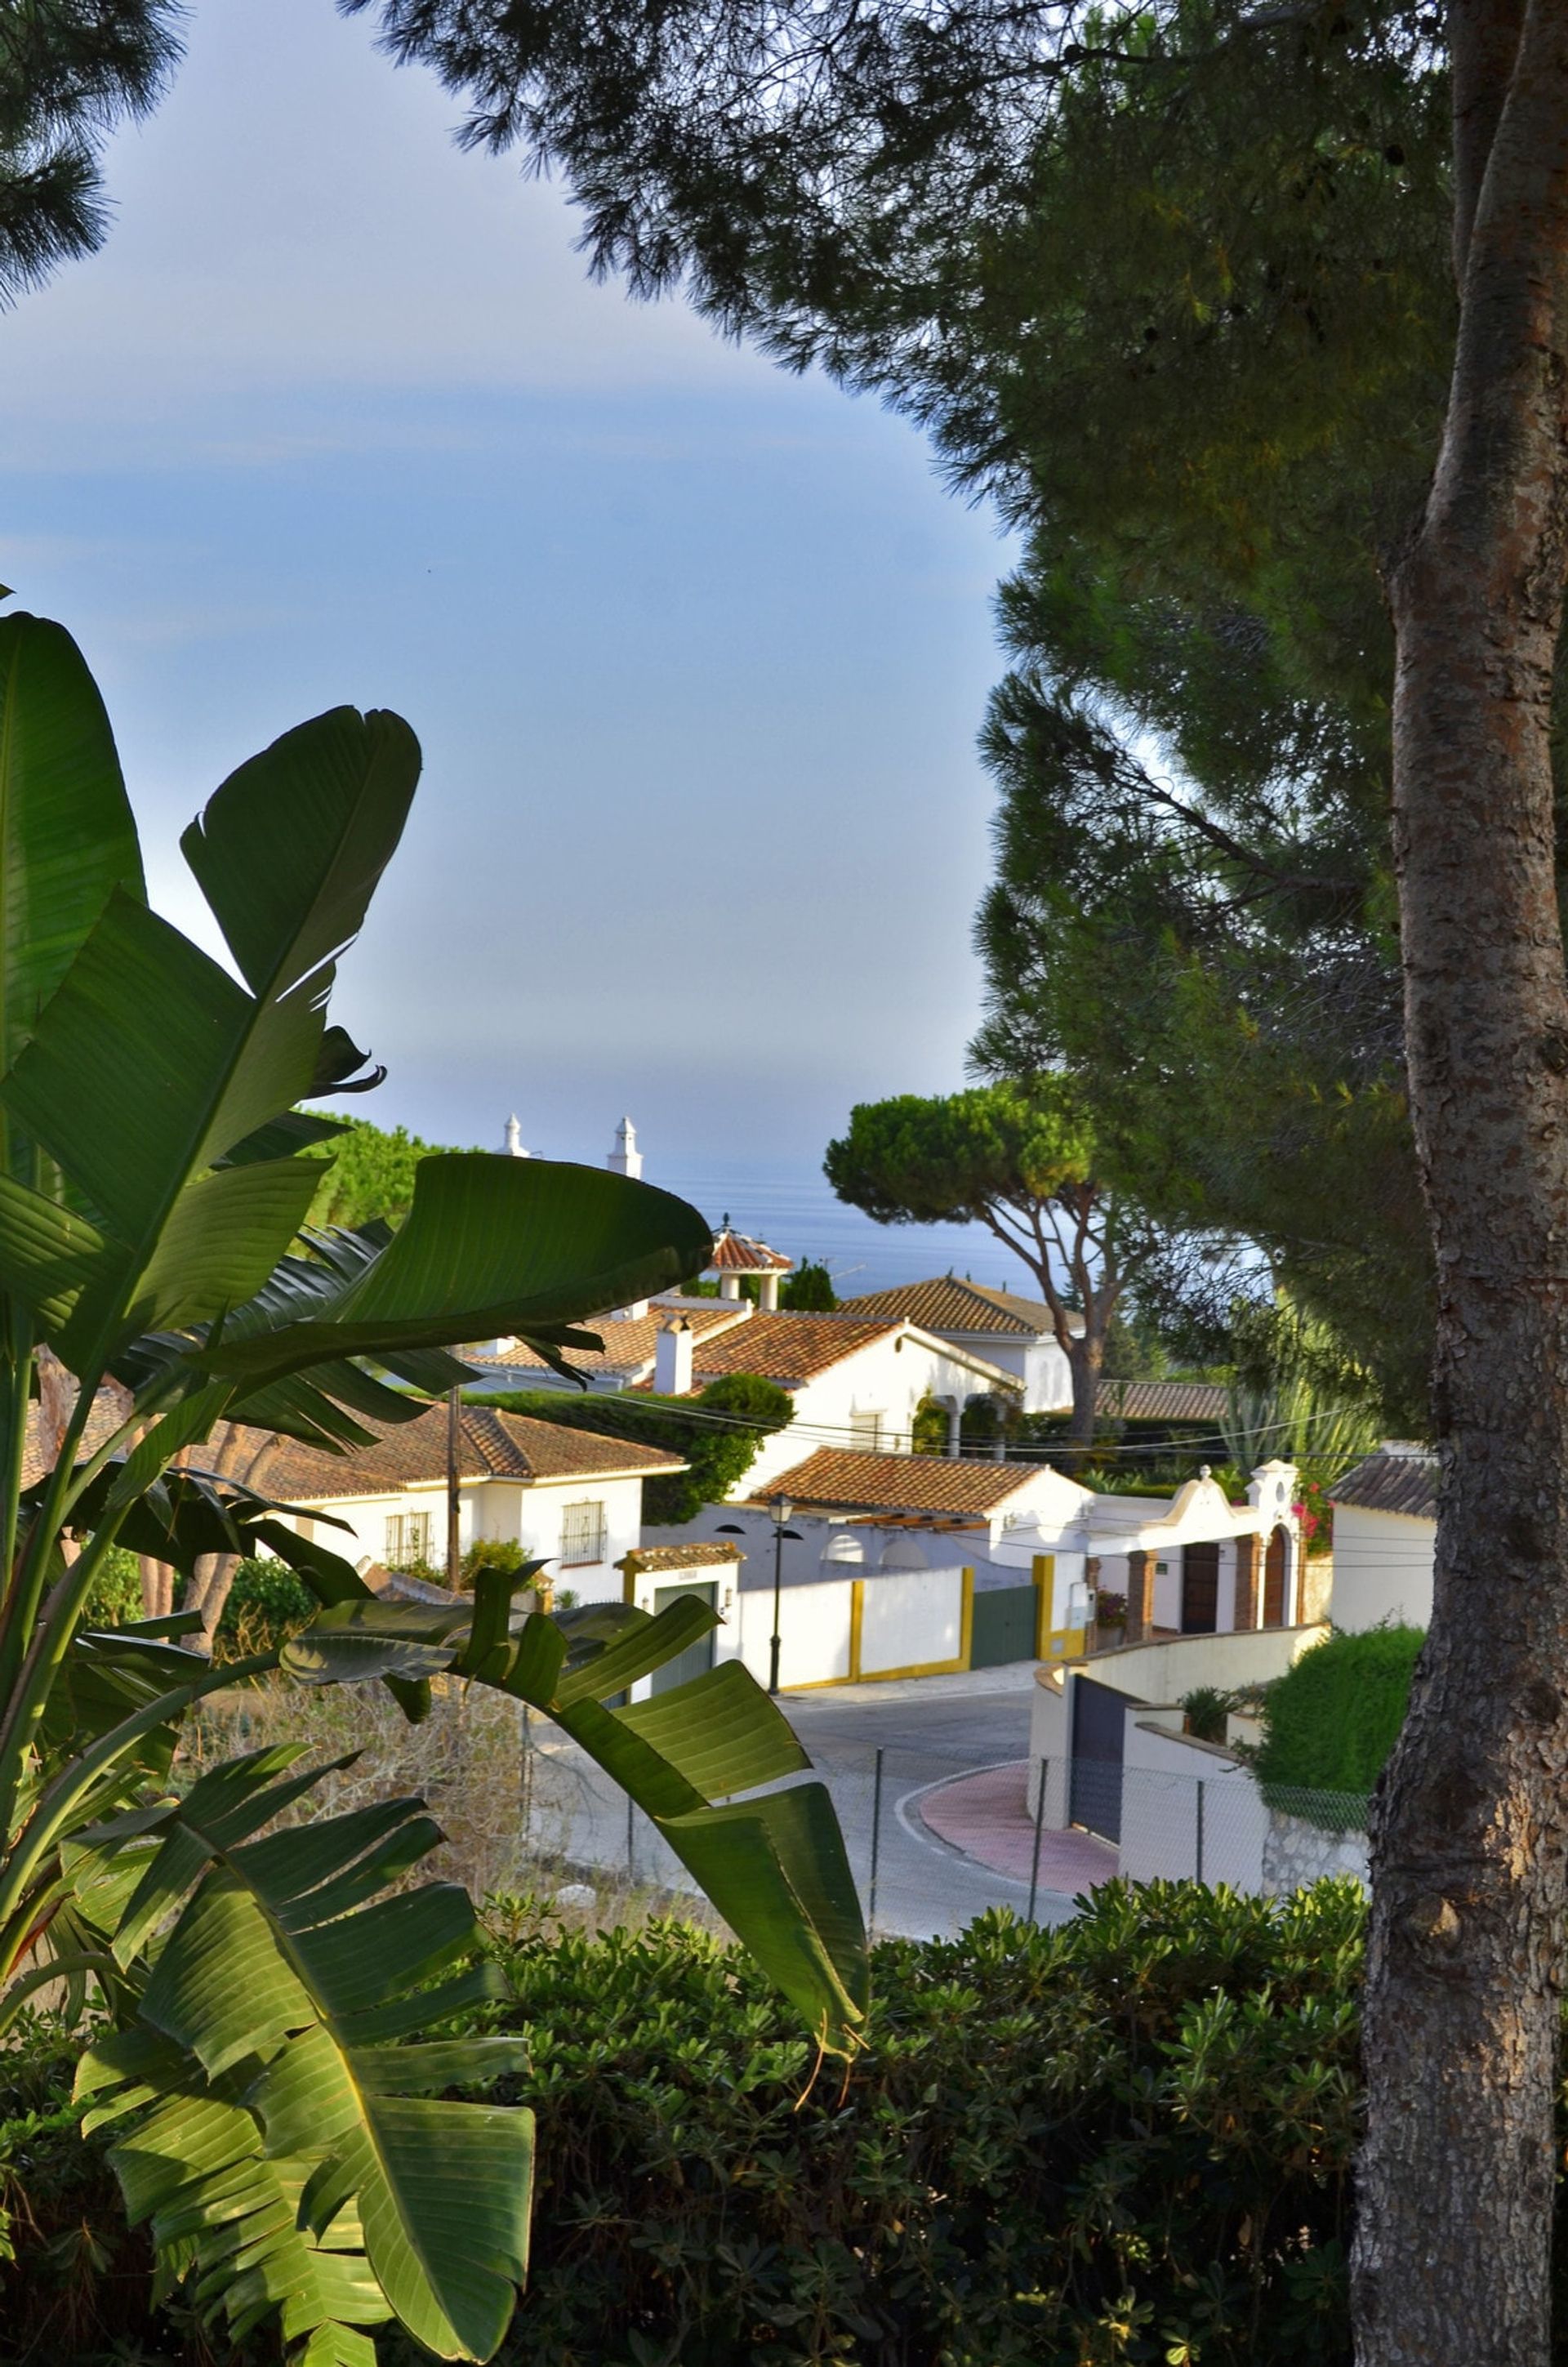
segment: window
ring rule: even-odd
[[[600,1501],[586,1501],[563,1506],[560,1562],[563,1569],[597,1563],[604,1559],[606,1546],[606,1527],[604,1503]]]
[[[850,1445],[852,1452],[878,1453],[881,1444],[882,1415],[879,1411],[852,1412],[850,1426]]]
[[[388,1516],[386,1521],[384,1559],[388,1568],[406,1569],[419,1564],[430,1565],[433,1558],[433,1514],[426,1511]]]

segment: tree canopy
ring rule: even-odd
[[[450,1147],[429,1144],[400,1125],[387,1130],[359,1117],[338,1121],[344,1130],[312,1148],[313,1155],[332,1162],[311,1202],[308,1221],[312,1226],[358,1227],[378,1218],[395,1222],[408,1214],[419,1161]]]
[[[184,11],[175,0],[13,0],[0,8],[0,306],[40,283],[62,262],[93,252],[102,243],[109,219],[97,160],[105,139],[118,122],[149,111],[161,95],[182,52],[178,28]]]

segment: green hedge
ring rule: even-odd
[[[1304,1653],[1286,1674],[1269,1685],[1264,1702],[1265,1736],[1258,1755],[1258,1773],[1267,1794],[1297,1789],[1360,1795],[1371,1790],[1391,1752],[1404,1716],[1416,1660],[1425,1638],[1422,1631],[1409,1626],[1382,1625],[1360,1632],[1338,1634]]]
[[[867,2048],[851,2073],[822,2064],[749,1964],[719,1943],[676,1924],[596,1939],[559,1933],[524,1908],[492,1910],[493,1942],[517,1993],[499,2019],[529,2033],[532,2071],[502,2094],[540,2108],[539,2174],[531,2290],[501,2356],[512,2367],[1021,2367],[1201,2361],[1201,2367],[1341,2367],[1348,2360],[1343,2263],[1348,2172],[1357,2124],[1356,2014],[1363,1907],[1354,1887],[1328,1884],[1287,1903],[1250,1901],[1190,1886],[1111,1886],[1077,1924],[1040,1932],[996,1912],[952,1942],[882,1943]],[[8,2356],[18,2355],[69,2292],[75,2348],[45,2335],[50,2361],[148,2355],[190,2367],[204,2354],[170,2317],[148,2321],[141,2255],[122,2237],[100,2154],[52,2128],[21,2144],[20,2177],[38,2225],[13,2229],[23,2257],[0,2291]],[[33,2078],[30,2111],[59,2099],[71,2065],[58,2051],[47,2078]],[[385,2367],[412,2367],[413,2350],[381,2337]],[[85,2261],[76,2233],[92,2228],[101,2258]]]

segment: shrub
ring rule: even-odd
[[[240,1562],[217,1627],[214,1648],[217,1659],[232,1659],[270,1649],[301,1629],[318,1611],[315,1600],[299,1579],[281,1561],[255,1557]]]
[[[1308,1651],[1268,1688],[1263,1709],[1265,1733],[1256,1763],[1267,1794],[1295,1788],[1359,1795],[1371,1790],[1391,1752],[1404,1716],[1415,1663],[1425,1638],[1421,1629],[1386,1625],[1360,1632],[1337,1634]]]
[[[492,1944],[517,1993],[497,2018],[529,2033],[531,2069],[501,2094],[543,2105],[531,2288],[500,2357],[513,2367],[1091,2367],[1201,2359],[1203,2367],[1340,2367],[1348,2361],[1343,2248],[1358,2107],[1356,2004],[1363,1907],[1352,1886],[1328,1884],[1285,1902],[1247,1900],[1191,1886],[1112,1884],[1075,1924],[1040,1931],[992,1912],[956,1939],[878,1947],[868,2046],[848,2076],[823,2067],[749,1962],[716,1939],[670,1922],[597,1938],[560,1930],[522,1902],[491,1907]],[[103,2191],[83,2176],[45,2225],[89,2225],[125,2256],[100,2157],[84,2147]],[[0,2283],[0,2317],[39,2310],[33,2253],[19,2228],[20,2269]],[[56,2173],[47,2141],[26,2171],[46,2187]],[[118,2324],[112,2259],[95,2289]],[[413,2367],[413,2351],[381,2340],[385,2367]],[[165,2339],[156,2355],[193,2365],[199,2353]]]
[[[1213,1743],[1224,1743],[1226,1737],[1228,1715],[1233,1706],[1232,1694],[1220,1688],[1205,1685],[1197,1687],[1181,1696],[1179,1704],[1184,1712],[1187,1731],[1196,1738]]]
[[[83,1612],[84,1625],[98,1628],[116,1627],[141,1618],[143,1611],[140,1565],[136,1555],[126,1547],[114,1545],[106,1551]]]

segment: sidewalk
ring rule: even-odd
[[[1031,1659],[982,1670],[904,1679],[869,1680],[857,1683],[781,1691],[780,1702],[807,1701],[834,1708],[980,1696],[1032,1693],[1039,1662]]]
[[[1026,1801],[1027,1761],[1018,1761],[951,1779],[930,1789],[910,1804],[911,1810],[933,1835],[993,1871],[1027,1884],[1036,1880],[1040,1890],[1076,1896],[1116,1876],[1119,1854],[1113,1845],[1080,1830],[1042,1830],[1038,1837],[1038,1867],[1035,1871],[1036,1832]]]

